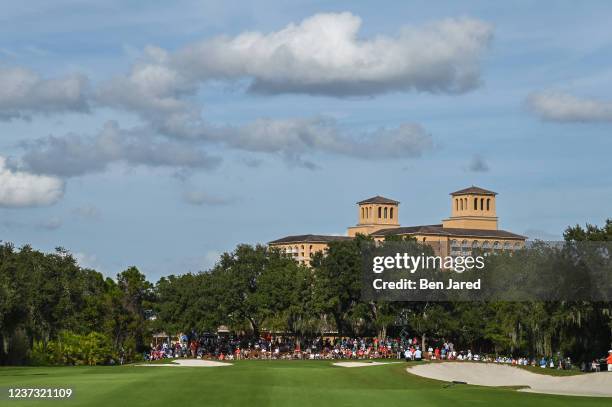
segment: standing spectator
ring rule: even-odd
[[[420,347],[417,346],[416,351],[415,349],[414,357],[416,361],[421,361],[422,359],[422,350],[421,352]]]

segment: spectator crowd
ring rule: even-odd
[[[452,342],[444,340],[438,341],[432,340],[424,349],[419,338],[415,337],[392,338],[363,337],[359,338],[337,337],[320,337],[310,340],[297,341],[294,337],[282,336],[277,337],[265,336],[258,340],[230,335],[206,335],[191,340],[184,334],[174,341],[166,340],[161,343],[151,345],[151,351],[144,355],[145,360],[155,360],[167,358],[195,358],[221,360],[266,359],[329,360],[344,359],[353,360],[376,359],[404,359],[408,361],[430,360],[435,361],[470,361],[545,368],[572,369],[572,360],[560,356],[534,358],[479,354],[470,350],[457,350]],[[609,359],[595,360],[589,364],[584,363],[580,366],[582,371],[601,371],[601,363],[611,365]],[[607,358],[612,357],[612,351]]]

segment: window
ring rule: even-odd
[[[460,202],[460,209],[463,210],[463,199],[461,199]]]
[[[481,198],[480,201],[480,210],[484,210],[484,198]]]
[[[384,210],[384,217],[386,220],[388,213],[387,207],[385,207]]]
[[[460,249],[459,242],[456,240],[452,240],[451,243],[451,255],[456,255],[460,254]]]
[[[472,243],[472,249],[476,249],[479,248],[479,242],[476,240],[475,239]]]
[[[362,219],[365,218],[365,212],[363,206],[361,209],[361,217]]]
[[[394,213],[394,208],[390,208],[390,218],[393,219],[393,214],[394,216],[393,211]]]
[[[497,251],[501,249],[501,245],[500,242],[497,241],[493,243],[493,248],[496,252]]]
[[[503,245],[504,250],[510,250],[511,248],[511,243],[509,242],[505,242]]]
[[[459,200],[457,199],[455,199],[455,210],[458,211],[459,209]]]
[[[476,210],[478,209],[478,198],[474,198],[474,202],[473,209]]]
[[[484,250],[488,250],[492,247],[491,246],[489,241],[484,241],[486,242],[483,242],[482,247]]]
[[[489,211],[490,209],[490,199],[487,199],[486,202],[486,210]]]
[[[380,207],[378,207],[378,217],[379,219],[382,218],[382,208]]]
[[[463,240],[461,244],[461,248],[462,254],[466,255],[470,253],[469,246],[469,244],[467,240]]]

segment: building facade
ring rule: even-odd
[[[496,212],[496,192],[473,186],[451,193],[451,215],[440,224],[415,226],[401,226],[399,222],[399,206],[400,202],[379,196],[357,202],[358,212],[358,224],[347,229],[347,236],[314,235],[310,234],[289,236],[269,242],[269,247],[276,247],[302,264],[309,265],[311,257],[318,251],[324,252],[331,241],[349,240],[360,234],[370,236],[376,241],[382,241],[391,236],[411,237],[432,247],[436,254],[443,256],[469,255],[473,249],[481,249],[487,252],[495,252],[521,249],[524,245],[527,237],[503,230],[498,229],[498,218]]]

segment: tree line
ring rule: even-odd
[[[403,330],[422,337],[423,342],[444,338],[453,341],[457,347],[484,353],[531,356],[551,356],[559,353],[577,360],[588,360],[601,355],[610,347],[612,336],[612,303],[580,301],[466,302],[448,302],[366,301],[361,298],[361,246],[371,243],[366,236],[348,241],[333,242],[325,255],[318,253],[312,259],[310,268],[300,264],[275,249],[260,245],[239,245],[234,251],[223,254],[214,267],[207,271],[167,276],[153,284],[135,267],[131,267],[111,279],[94,270],[80,267],[74,257],[62,247],[53,253],[44,253],[25,246],[17,249],[10,243],[0,244],[0,364],[105,364],[138,359],[156,332],[184,333],[194,338],[205,332],[215,332],[223,324],[234,332],[257,338],[265,331],[294,336],[297,342],[327,333],[343,336],[397,336]],[[607,220],[604,226],[568,227],[563,235],[566,241],[612,241],[612,220]]]

